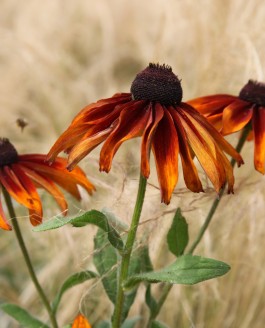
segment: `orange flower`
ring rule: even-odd
[[[129,139],[142,136],[141,154],[141,173],[145,178],[149,178],[150,168],[149,160],[151,148],[154,155],[161,192],[162,201],[168,204],[178,180],[178,154],[181,158],[185,182],[188,188],[194,192],[203,191],[196,167],[193,162],[194,153],[218,192],[228,180],[228,191],[232,193],[234,180],[231,166],[223,151],[235,158],[239,164],[243,163],[242,158],[222,136],[208,123],[206,119],[189,105],[182,101],[182,90],[180,81],[168,65],[149,64],[147,68],[138,74],[132,84],[130,93],[119,93],[110,98],[101,100],[86,107],[76,116],[69,127],[59,138],[50,151],[47,158],[52,162],[60,152],[65,150],[69,153],[68,162],[68,169],[73,169],[75,165],[97,146],[104,141],[99,162],[101,171],[110,172],[113,157],[123,142]]]
[[[248,123],[252,122],[252,130],[248,138],[250,139],[254,138],[255,147],[254,152],[254,164],[256,170],[263,174],[265,173],[265,83],[260,83],[250,80],[241,90],[238,97],[225,94],[218,94],[194,99],[188,102],[192,106],[207,118],[224,136],[240,130],[244,128]]]
[[[88,321],[82,314],[78,314],[75,319],[72,325],[72,328],[92,328],[92,327]]]
[[[68,206],[63,194],[56,185],[57,184],[71,194],[77,199],[81,198],[78,190],[77,185],[81,186],[91,194],[95,188],[87,179],[83,171],[77,167],[70,173],[65,167],[67,163],[65,159],[61,158],[57,158],[51,166],[45,162],[46,155],[35,154],[19,155],[13,145],[6,139],[0,139],[0,187],[4,187],[11,197],[24,206],[29,209],[29,215],[31,223],[35,226],[41,223],[43,214],[41,199],[35,187],[43,188],[51,194],[58,204],[64,214],[66,215]],[[0,199],[0,228],[7,230],[12,230],[11,226],[8,222],[4,213]]]

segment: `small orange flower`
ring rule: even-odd
[[[72,328],[92,328],[92,327],[86,318],[82,314],[78,314],[75,319],[72,325]]]
[[[242,158],[226,140],[209,124],[207,120],[189,105],[182,101],[182,90],[180,81],[168,65],[149,64],[147,68],[138,74],[132,84],[130,93],[119,93],[110,98],[101,100],[86,107],[76,116],[69,127],[59,138],[50,151],[47,158],[52,162],[61,151],[69,152],[68,163],[68,169],[73,169],[75,165],[101,143],[104,142],[100,155],[99,165],[101,171],[110,171],[113,158],[122,143],[127,140],[137,137],[142,136],[141,155],[141,174],[148,179],[150,172],[149,156],[151,148],[154,155],[161,192],[162,202],[169,203],[173,191],[178,181],[178,154],[181,158],[185,182],[188,188],[194,192],[203,191],[196,167],[193,162],[194,153],[218,192],[228,180],[228,191],[233,192],[234,177],[231,166],[223,151],[235,158],[239,164],[243,163]]]
[[[241,90],[238,97],[225,94],[218,94],[194,99],[188,102],[192,106],[207,118],[224,136],[240,130],[244,128],[248,123],[252,122],[252,130],[248,139],[254,138],[255,147],[254,152],[254,164],[256,170],[263,174],[265,173],[265,83],[261,83],[250,80]]]
[[[13,198],[19,203],[28,208],[30,220],[33,226],[41,224],[43,215],[41,199],[35,187],[43,188],[51,194],[58,204],[65,216],[66,215],[68,206],[63,194],[56,185],[57,184],[71,194],[77,199],[81,198],[77,185],[81,186],[91,194],[95,188],[87,179],[84,173],[80,168],[76,167],[71,173],[65,169],[67,162],[62,158],[58,158],[50,165],[45,162],[46,155],[35,154],[19,155],[13,145],[6,139],[0,138],[0,188],[4,187],[9,194]],[[11,226],[6,219],[0,199],[0,228],[7,230],[12,230]]]

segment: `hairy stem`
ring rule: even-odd
[[[42,301],[44,306],[46,309],[49,315],[51,323],[53,328],[58,328],[58,325],[49,302],[38,280],[34,270],[24,241],[23,238],[13,206],[10,196],[7,191],[3,187],[3,192],[8,210],[11,218],[12,218],[12,223],[15,233],[17,239],[21,250],[28,269],[29,274]]]
[[[145,194],[147,179],[140,174],[140,177],[137,197],[133,214],[126,242],[122,256],[119,280],[118,283],[118,289],[116,302],[113,316],[112,325],[113,328],[119,328],[121,324],[123,307],[124,301],[124,294],[123,285],[124,281],[128,278],[128,274],[130,262],[131,255],[134,243],[142,209]]]

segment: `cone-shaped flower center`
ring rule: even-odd
[[[12,144],[10,143],[8,139],[4,138],[0,138],[0,167],[1,167],[15,163],[18,161],[18,154],[16,150]]]
[[[239,94],[239,98],[246,101],[251,102],[258,105],[265,107],[265,83],[261,83],[256,81],[250,80],[249,80],[247,84],[242,88]]]
[[[158,102],[164,105],[177,105],[181,102],[182,98],[182,89],[180,81],[176,75],[172,72],[172,68],[164,64],[162,65],[150,63],[148,67],[139,73],[137,75],[131,86],[131,92],[134,100],[147,100],[151,101]]]

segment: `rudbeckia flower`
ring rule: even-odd
[[[110,98],[101,100],[86,107],[76,116],[68,128],[58,139],[48,154],[47,159],[52,162],[61,151],[65,151],[69,154],[68,159],[68,169],[73,169],[75,165],[101,143],[104,142],[100,154],[99,164],[101,171],[109,172],[111,168],[113,157],[123,142],[136,137],[142,136],[141,153],[141,174],[148,179],[150,172],[150,165],[149,160],[151,148],[154,156],[161,192],[162,202],[168,204],[178,180],[178,157],[180,153],[185,182],[188,188],[194,192],[204,191],[193,160],[195,155],[218,193],[228,180],[228,191],[232,193],[234,181],[232,168],[223,151],[235,158],[240,165],[243,161],[241,157],[208,121],[187,103],[182,102],[182,89],[180,81],[168,65],[149,64],[147,68],[140,72],[132,83],[130,93],[119,93]]]
[[[192,106],[207,118],[224,136],[241,130],[248,124],[252,124],[252,131],[251,131],[248,139],[250,140],[254,138],[255,149],[254,150],[254,165],[256,170],[263,174],[265,173],[265,83],[260,83],[249,79],[248,83],[241,89],[238,97],[236,96],[225,94],[218,94],[194,99],[188,102]]]
[[[45,162],[46,155],[36,154],[31,154],[19,155],[13,145],[6,139],[0,138],[0,188],[4,187],[11,197],[29,210],[29,217],[32,225],[36,226],[42,222],[43,213],[41,200],[36,188],[42,188],[52,195],[58,204],[62,212],[66,215],[68,206],[63,194],[57,186],[58,185],[67,191],[78,200],[81,198],[77,185],[82,186],[90,195],[95,188],[87,179],[83,171],[78,166],[70,173],[66,168],[66,159],[58,158],[50,165]],[[3,210],[2,204],[0,198],[0,228],[7,230],[13,230],[7,219]]]

